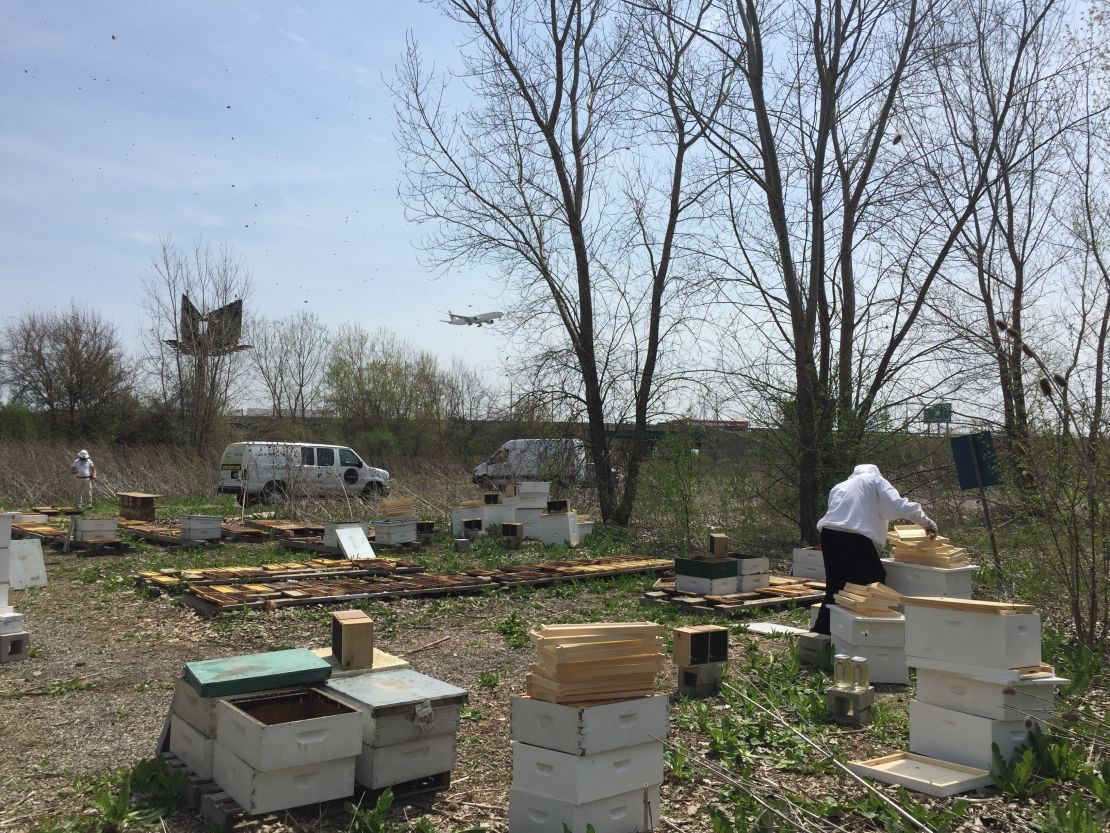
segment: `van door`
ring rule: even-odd
[[[335,449],[330,447],[315,447],[317,483],[318,492],[327,495],[332,495],[342,493],[343,489],[338,470]]]

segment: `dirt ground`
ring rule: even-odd
[[[156,547],[141,547],[137,555],[88,558],[48,551],[49,587],[15,593],[13,603],[25,616],[34,655],[27,662],[0,665],[0,832],[26,830],[47,819],[63,820],[89,808],[87,780],[152,756],[184,661],[292,647],[321,647],[329,642],[328,610],[320,608],[288,608],[268,613],[236,613],[206,620],[170,597],[145,598],[132,587],[128,575],[141,566],[243,563],[247,552],[259,563],[276,558],[278,547],[238,545],[207,553],[172,554]],[[508,713],[510,695],[522,692],[532,648],[512,648],[498,626],[514,613],[530,626],[548,622],[657,620],[671,625],[697,621],[658,607],[640,607],[639,598],[655,578],[641,576],[524,591],[364,605],[376,622],[378,647],[409,659],[414,669],[467,689],[471,694],[458,740],[458,759],[451,789],[441,795],[395,804],[397,821],[425,818],[438,830],[459,830],[478,825],[490,831],[504,831],[511,765]],[[705,808],[719,799],[731,776],[690,769],[669,773],[664,787],[661,828],[699,833],[713,830]],[[892,686],[880,693],[886,719],[861,731],[822,726],[822,741],[842,755],[867,757],[904,748],[906,689]],[[772,760],[745,772],[745,778],[771,792],[798,794],[831,803],[862,788],[822,766],[810,774]],[[263,819],[264,832],[349,830],[351,814],[341,804],[309,807]],[[781,638],[749,638],[734,624],[731,679],[739,687],[753,658],[788,655],[791,641]],[[965,829],[1023,829],[1020,805],[980,796]],[[695,757],[708,753],[709,740],[694,730],[695,709],[727,710],[719,700],[700,705],[678,704],[672,708],[672,737]],[[163,821],[165,830],[190,833],[207,829],[197,814],[183,809]],[[795,610],[763,615],[761,620],[803,623],[806,613]],[[825,684],[821,674],[807,670],[806,685],[816,692]],[[671,674],[658,678],[661,692],[674,692]],[[840,830],[834,813],[817,826]]]

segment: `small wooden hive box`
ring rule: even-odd
[[[502,502],[500,492],[486,492],[483,496],[484,505],[500,505]]]
[[[728,661],[728,642],[729,632],[727,628],[714,625],[699,625],[676,628],[672,630],[673,646],[673,659],[675,664],[681,667],[687,667]]]
[[[710,533],[708,541],[708,554],[714,558],[724,558],[728,556],[729,546],[729,540],[728,536],[722,533]]]
[[[118,492],[120,511],[120,516],[126,519],[154,522],[155,518],[155,500],[162,495],[134,492]]]
[[[358,610],[332,612],[332,653],[342,669],[372,668],[373,662],[374,622],[365,612]]]
[[[556,499],[546,501],[546,512],[549,514],[567,514],[570,510],[569,505],[569,501],[562,499]]]

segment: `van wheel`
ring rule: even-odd
[[[285,501],[287,497],[287,490],[285,484],[279,481],[270,481],[264,488],[261,494],[261,498],[262,502],[268,505],[276,505]]]
[[[382,497],[384,490],[382,484],[378,482],[368,482],[365,486],[361,494],[363,500],[376,499]]]

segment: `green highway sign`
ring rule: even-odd
[[[933,405],[924,407],[923,418],[925,423],[950,423],[952,420],[952,407],[951,403],[938,403]]]

